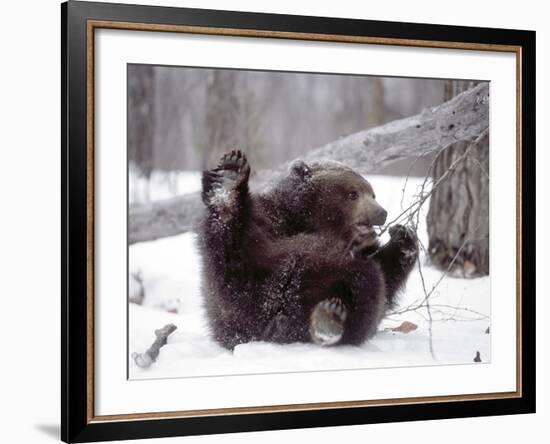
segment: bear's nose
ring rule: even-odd
[[[387,216],[387,212],[384,208],[380,207],[378,207],[375,212],[372,222],[373,225],[377,225],[379,226],[384,224],[386,220]]]

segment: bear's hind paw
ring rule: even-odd
[[[340,298],[335,297],[330,299],[326,299],[318,303],[312,313],[310,321],[310,335],[313,341],[318,344],[323,346],[334,345],[340,341],[344,332],[344,324],[347,317],[347,311],[345,306]]]

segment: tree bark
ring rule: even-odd
[[[205,132],[206,137],[202,144],[204,149],[208,154],[205,167],[210,164],[217,162],[221,155],[229,150],[240,146],[241,139],[240,135],[236,133],[237,124],[240,111],[240,104],[238,99],[235,94],[236,75],[234,71],[228,70],[214,70],[211,74],[209,81],[207,90],[206,103],[205,126],[209,130]]]
[[[155,123],[154,96],[155,74],[154,67],[150,66],[142,66],[137,69],[132,70],[128,80],[128,142],[129,158],[134,161],[141,174],[147,178],[149,178],[153,168],[153,151],[154,141],[153,139]]]
[[[397,159],[435,152],[459,140],[470,141],[475,140],[489,126],[488,103],[489,88],[487,83],[483,83],[436,107],[426,109],[420,114],[347,136],[319,148],[309,151],[302,159],[307,162],[326,160],[339,161],[362,174],[375,172]],[[203,208],[199,192],[145,205],[132,205],[129,209],[129,243],[152,240],[181,233],[193,229],[201,217]],[[261,192],[267,189],[287,172],[288,162],[275,169],[258,171],[251,176],[251,190]]]
[[[385,115],[384,108],[384,84],[382,78],[370,78],[370,98],[369,109],[367,113],[366,126],[368,128],[379,126],[383,123],[383,116]]]
[[[428,249],[431,262],[442,269],[449,269],[454,274],[469,277],[489,274],[489,134],[488,132],[472,147],[471,142],[463,141],[453,144],[440,153],[435,159],[432,177],[436,182],[452,163],[469,149],[468,154],[456,167],[448,179],[441,182],[431,196],[427,221],[429,242]],[[473,82],[450,81],[445,91],[449,98],[471,87]]]

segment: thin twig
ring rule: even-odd
[[[382,234],[389,229],[390,226],[401,220],[402,217],[406,215],[410,219],[418,212],[420,208],[426,201],[435,191],[440,184],[452,173],[453,173],[458,164],[466,158],[469,153],[471,149],[472,145],[470,145],[464,152],[461,156],[454,160],[447,170],[432,186],[429,192],[421,195],[419,199],[411,204],[402,212],[395,218],[386,224],[386,226],[379,232]]]
[[[421,280],[424,297],[419,301],[415,301],[407,307],[401,310],[392,312],[391,315],[399,315],[407,312],[414,311],[419,314],[418,310],[422,308],[426,309],[427,315],[429,338],[429,348],[432,358],[436,360],[433,343],[433,333],[432,328],[434,320],[432,313],[432,308],[438,307],[438,312],[445,316],[447,320],[457,320],[457,314],[459,310],[474,313],[479,317],[475,319],[487,319],[486,315],[469,309],[465,309],[459,306],[453,307],[442,304],[431,304],[430,299],[441,282],[450,272],[465,246],[473,240],[472,236],[468,236],[461,245],[445,270],[429,291],[427,289],[421,262],[422,261],[418,260],[418,269]],[[452,163],[447,169],[432,185],[429,192],[425,191],[429,181],[433,175],[433,170],[437,161],[442,154],[448,147],[447,145],[439,150],[432,160],[422,183],[416,200],[391,221],[381,230],[380,235],[395,223],[401,221],[403,217],[407,217],[408,222],[412,225],[415,231],[418,230],[421,207],[439,186],[444,181],[454,172],[458,164],[466,159],[469,155],[473,147],[479,143],[488,133],[488,128],[477,137],[475,141],[468,145],[464,152],[457,158]],[[405,191],[412,166],[408,171],[404,186],[402,190],[401,203],[402,210]],[[440,308],[453,308],[454,312],[449,316],[440,310]],[[477,159],[473,159],[485,175],[487,173]],[[426,252],[425,246],[419,241],[420,247]],[[476,233],[480,226],[478,225],[471,234]],[[415,162],[421,157],[419,155]],[[459,319],[462,320],[471,320],[469,319]]]
[[[440,149],[433,160],[429,170],[423,182],[419,199],[412,203],[395,218],[386,224],[384,228],[380,231],[380,235],[389,229],[389,227],[398,222],[406,215],[409,220],[416,214],[429,197],[433,194],[440,184],[448,178],[448,176],[452,174],[460,162],[462,162],[469,154],[474,145],[478,144],[488,133],[488,127],[470,144],[468,146],[461,156],[455,159],[442,176],[437,179],[433,184],[429,192],[424,193],[425,186],[426,186],[430,176],[430,171],[436,160],[449,146],[448,145]]]

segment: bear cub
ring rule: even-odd
[[[269,341],[281,343],[314,342],[321,345],[360,344],[373,335],[386,311],[394,305],[397,293],[405,282],[418,256],[416,235],[410,230],[398,224],[390,228],[390,241],[384,245],[380,244],[374,227],[385,224],[387,213],[378,203],[370,183],[351,169],[335,162],[306,163],[299,160],[292,163],[287,175],[264,194],[251,194],[248,185],[250,170],[245,154],[240,151],[232,151],[222,157],[217,167],[202,174],[202,197],[206,210],[199,235],[203,264],[203,289],[206,312],[213,337],[223,346],[232,350],[236,345],[252,341]]]

